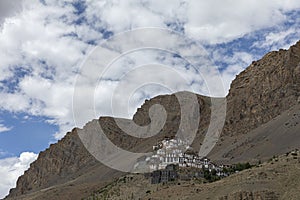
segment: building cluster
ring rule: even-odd
[[[152,172],[148,175],[151,177],[151,183],[155,184],[158,183],[163,183],[174,180],[181,177],[177,173],[177,168],[190,168],[199,169],[196,173],[198,177],[199,176],[203,177],[204,171],[210,172],[214,171],[215,175],[221,177],[228,176],[223,170],[224,165],[217,165],[213,163],[207,158],[201,158],[192,151],[190,147],[188,142],[178,139],[166,139],[153,146],[153,150],[156,152],[151,156],[146,158],[146,162]]]
[[[151,157],[146,158],[146,162],[147,162],[149,166],[151,171],[165,169],[167,165],[172,164],[179,164],[180,159],[189,148],[189,146],[187,142],[179,139],[168,139],[160,142],[156,145],[152,147],[155,152]]]
[[[167,165],[176,164],[180,167],[192,167],[201,169],[204,168],[210,170],[214,169],[220,171],[223,166],[218,166],[213,163],[207,158],[200,158],[199,156],[192,152],[191,147],[187,144],[189,142],[178,139],[168,139],[160,142],[156,145],[152,147],[155,152],[152,156],[146,158],[146,162],[147,162],[149,166],[151,171],[165,169]]]

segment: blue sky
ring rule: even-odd
[[[16,156],[20,155],[23,151],[39,153],[42,150],[48,148],[49,144],[53,139],[53,135],[58,129],[58,127],[45,122],[47,119],[43,117],[29,116],[22,113],[18,114],[13,114],[6,111],[1,111],[0,117],[4,121],[5,125],[11,128],[11,130],[0,134],[0,142],[1,150],[0,159],[8,157]]]
[[[231,0],[201,1],[174,0],[170,1],[126,1],[44,0],[33,2],[29,0],[1,0],[0,5],[0,150],[0,176],[5,178],[0,180],[0,198],[6,194],[9,188],[14,186],[16,180],[36,157],[38,153],[62,137],[75,126],[81,126],[92,117],[86,113],[93,113],[94,118],[103,115],[112,115],[120,117],[130,117],[146,98],[192,86],[191,91],[206,95],[225,96],[234,77],[255,60],[259,59],[267,52],[288,47],[300,39],[300,4],[298,0],[270,0],[238,1]],[[104,44],[109,38],[112,45],[114,38],[123,32],[149,27],[165,28],[178,32],[189,41],[184,45],[174,42],[174,49],[184,48],[182,52],[193,51],[194,45],[201,45],[216,68],[224,86],[221,91],[206,91],[204,83],[181,57],[159,50],[140,50],[124,55],[114,62],[106,72],[105,79],[98,80],[101,75],[91,72],[98,82],[97,88],[91,88],[85,83],[78,86],[82,94],[79,100],[78,110],[82,116],[81,123],[77,123],[73,116],[73,96],[77,78],[85,74],[83,67],[90,54],[95,50],[96,46]],[[151,75],[135,71],[135,79],[131,80],[127,74],[143,64],[153,65],[158,64],[170,67],[178,72],[187,82],[182,86],[168,75],[169,71],[161,72],[162,84],[154,86],[141,85],[134,93],[128,89],[132,83],[139,83],[146,76],[152,77],[155,83],[155,73]],[[111,93],[123,83],[121,93],[115,95],[129,95],[127,102],[117,102],[115,108],[111,108]],[[85,110],[85,94],[88,90],[94,92],[94,108]],[[110,47],[116,53],[130,43],[129,38],[125,38],[120,42]],[[169,45],[163,39],[160,45]],[[147,32],[140,37],[147,37]],[[9,173],[13,170],[14,174]]]

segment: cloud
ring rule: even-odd
[[[56,135],[57,140],[75,125],[72,110],[72,100],[76,77],[80,75],[81,65],[96,45],[103,42],[110,35],[142,27],[154,27],[171,28],[192,39],[214,46],[236,40],[244,36],[274,27],[273,31],[261,35],[265,36],[252,48],[263,48],[285,46],[286,38],[296,38],[298,31],[298,27],[291,27],[289,31],[285,33],[285,22],[298,17],[288,15],[292,11],[300,8],[300,2],[295,0],[281,1],[235,1],[231,0],[219,1],[186,1],[182,0],[154,1],[138,1],[134,0],[124,1],[85,1],[80,5],[68,0],[44,1],[35,1],[23,0],[21,4],[10,4],[22,8],[13,14],[5,14],[0,36],[0,89],[0,109],[12,112],[22,112],[29,115],[43,116],[49,118],[48,122],[59,126],[60,130]],[[97,111],[96,115],[110,114],[108,108],[111,103],[107,98],[109,93],[118,83],[113,76],[129,69],[129,64],[137,65],[154,62],[170,66],[179,71],[186,80],[202,94],[212,93],[217,91],[208,91],[204,84],[193,70],[184,68],[185,64],[181,59],[172,56],[152,55],[148,51],[146,56],[136,53],[131,54],[136,58],[121,59],[118,63],[123,68],[116,68],[103,85],[95,103]],[[222,72],[224,86],[227,90],[232,79],[252,61],[249,61],[257,56],[242,49],[236,49],[230,57],[225,47],[213,59],[222,61],[226,67]],[[156,87],[148,87],[149,92],[138,90],[139,94],[133,95],[132,103],[129,108],[131,116],[142,101],[141,95],[148,97],[157,95],[167,90]],[[81,85],[83,95],[86,91],[95,90],[89,85]],[[193,51],[195,47],[186,45],[185,53]],[[164,80],[168,83],[177,84],[174,80]],[[126,45],[130,40],[124,40],[122,45]],[[213,75],[207,82],[214,82]],[[99,77],[92,69],[92,75]],[[84,105],[85,101],[82,94],[82,103]],[[206,69],[205,73],[213,73]],[[83,116],[87,111],[82,110]],[[166,44],[167,40],[160,43]]]
[[[6,18],[12,16],[21,11],[22,7],[22,0],[4,0],[0,1],[0,28],[1,30],[1,25]]]
[[[0,186],[0,198],[4,198],[8,193],[10,188],[12,188],[16,186],[16,182],[18,177],[24,173],[24,171],[28,169],[31,162],[32,162],[37,158],[37,154],[30,152],[24,152],[18,157],[13,157],[2,159],[0,159],[0,175],[1,179]]]
[[[300,5],[299,1],[291,0],[287,2],[285,1],[272,1],[267,0],[239,1],[230,0],[220,1],[216,0],[210,1],[198,1],[190,1],[189,6],[189,12],[187,12],[188,19],[185,25],[186,33],[195,38],[210,43],[218,43],[229,42],[235,39],[240,38],[248,34],[258,30],[279,25],[286,21],[288,11],[300,9]]]
[[[253,47],[261,48],[265,48],[269,50],[270,51],[272,51],[280,49],[287,49],[292,45],[296,43],[299,39],[300,35],[300,29],[294,28],[296,27],[291,27],[287,29],[284,27],[282,27],[282,28],[273,32],[269,32],[265,34],[264,35],[263,39],[255,42],[253,45]]]
[[[193,38],[210,44],[228,42],[252,32],[260,29],[274,26],[280,24],[286,20],[286,13],[292,10],[296,10],[300,8],[300,4],[298,0],[280,1],[260,0],[246,1],[226,0],[200,1],[196,0],[184,1],[180,0],[164,1],[139,1],[131,0],[129,1],[102,1],[98,2],[88,1],[86,12],[88,22],[94,24],[97,28],[104,27],[114,32],[119,32],[140,27],[167,27],[182,31],[189,36]],[[96,19],[101,19],[101,21],[96,21]]]
[[[0,51],[1,66],[0,81],[6,81],[1,83],[0,102],[0,109],[12,112],[24,112],[31,115],[45,116],[53,119],[52,123],[60,126],[62,132],[66,132],[67,128],[61,128],[72,122],[71,106],[73,86],[80,63],[84,58],[85,52],[89,50],[90,45],[86,43],[80,38],[74,37],[72,33],[77,32],[75,33],[86,38],[85,34],[89,33],[88,27],[75,26],[72,22],[77,18],[73,15],[74,9],[71,4],[64,6],[58,3],[46,6],[39,2],[24,1],[22,12],[16,16],[7,18],[0,33],[0,41],[2,45]],[[21,69],[25,73],[20,73]],[[69,125],[68,128],[74,125]]]
[[[13,127],[8,127],[0,123],[0,133],[5,132],[12,130]]]

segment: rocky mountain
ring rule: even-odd
[[[78,129],[75,128],[56,144],[51,145],[48,149],[40,153],[37,160],[31,164],[29,169],[17,180],[17,187],[11,190],[8,199],[30,199],[32,195],[39,199],[54,199],[53,194],[57,194],[60,198],[75,198],[86,195],[93,191],[95,187],[100,187],[104,185],[118,177],[124,173],[111,169],[96,160],[84,147],[78,135]],[[167,117],[166,122],[162,130],[158,134],[153,137],[142,139],[131,136],[123,132],[118,126],[114,118],[108,117],[102,117],[98,120],[107,137],[115,144],[123,149],[133,152],[148,152],[152,151],[152,146],[166,137],[171,137],[175,135],[179,128],[180,120],[180,107],[175,93],[172,95],[167,95],[159,96],[145,102],[133,117],[133,121],[140,125],[148,125],[150,121],[148,110],[152,105],[157,104],[164,106],[167,113]],[[210,112],[210,98],[197,95],[202,115],[207,117],[200,118],[199,127],[203,127],[198,130],[197,141],[202,139],[209,120]],[[125,124],[131,121],[127,119],[118,119]],[[188,96],[190,92],[183,92],[184,96]],[[94,120],[84,126],[88,127]]]
[[[227,117],[226,124],[224,128],[224,134],[229,134],[234,135],[246,133],[269,121],[299,102],[300,92],[300,41],[286,50],[273,51],[267,54],[261,59],[257,61],[255,61],[235,78],[231,85],[229,93],[227,97]]]
[[[274,155],[279,155],[291,150],[299,147],[300,135],[298,133],[300,128],[299,123],[300,110],[299,106],[300,100],[300,42],[298,42],[287,50],[274,51],[267,54],[261,59],[253,62],[249,67],[238,75],[231,85],[229,93],[227,97],[227,112],[225,125],[219,143],[210,154],[209,156],[215,160],[225,160],[229,163],[236,162],[266,160]]]
[[[251,160],[255,155],[257,159],[270,157],[275,154],[279,154],[290,148],[299,147],[296,138],[290,147],[288,142],[295,136],[300,128],[298,122],[300,95],[300,42],[286,50],[281,50],[268,53],[260,60],[254,62],[233,81],[227,98],[227,109],[225,125],[218,144],[214,149],[210,156],[216,160],[224,160],[228,162],[236,162],[244,158]],[[38,159],[30,165],[29,169],[18,179],[16,188],[12,189],[6,199],[80,199],[88,196],[124,174],[118,171],[109,168],[99,162],[86,150],[78,136],[79,129],[73,129],[60,141],[39,154]],[[124,133],[116,124],[115,119],[108,117],[103,117],[98,120],[108,138],[119,147],[134,152],[149,152],[154,144],[165,137],[172,137],[178,132],[181,118],[180,106],[175,94],[159,96],[147,101],[139,108],[134,116],[133,121],[140,125],[147,125],[151,122],[149,111],[152,105],[159,104],[165,108],[167,115],[166,123],[158,135],[144,139],[136,138]],[[192,146],[195,150],[199,149],[210,122],[212,98],[196,95],[200,106],[200,121],[196,136]],[[288,135],[289,140],[282,143],[278,143],[282,134]],[[252,191],[246,191],[241,196],[256,196]],[[280,133],[269,131],[265,137],[266,130],[273,130],[279,124],[275,130],[285,130]],[[266,149],[261,148],[268,143],[272,148]],[[126,124],[132,120],[119,119]],[[224,194],[224,199],[231,199]],[[285,126],[293,127],[287,130]],[[231,196],[240,195],[230,193]],[[267,152],[264,156],[261,152]],[[268,190],[265,195],[269,195]]]

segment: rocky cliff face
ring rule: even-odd
[[[267,122],[287,109],[299,101],[300,91],[300,41],[288,50],[283,50],[269,53],[260,60],[253,63],[232,82],[230,91],[227,98],[227,110],[226,123],[223,132],[224,135],[233,135],[246,133],[262,124]],[[9,198],[19,199],[20,195],[28,194],[42,189],[73,180],[87,172],[99,163],[96,159],[89,154],[82,144],[77,134],[77,130],[75,129],[56,144],[52,145],[46,150],[41,152],[37,160],[31,164],[30,168],[18,180],[16,188],[11,190]],[[153,144],[167,136],[171,137],[175,135],[178,129],[180,120],[180,107],[175,95],[162,95],[154,98],[145,102],[133,117],[133,121],[140,125],[146,125],[150,123],[149,113],[149,109],[152,105],[157,104],[163,105],[167,113],[167,117],[166,124],[157,136],[146,139],[135,138],[124,133],[115,123],[113,118],[100,118],[100,123],[108,138],[119,147],[136,152],[146,152],[150,150]],[[199,149],[201,142],[209,124],[210,118],[210,99],[206,97],[198,96],[198,101],[200,106],[201,118],[196,138],[193,144],[194,149]],[[66,188],[63,192],[72,191],[72,186]],[[109,176],[113,177],[107,168],[105,172]],[[100,179],[93,176],[88,179]],[[256,194],[241,194],[245,196]],[[105,169],[100,167],[99,170]]]
[[[72,130],[74,131],[68,133],[65,137],[56,144],[52,144],[49,148],[39,154],[38,159],[30,165],[30,167],[25,173],[25,174],[18,179],[16,188],[10,191],[10,196],[14,197],[31,192],[33,192],[40,188],[44,188],[66,181],[71,178],[75,178],[81,174],[86,169],[93,165],[97,162],[87,151],[82,144],[77,134],[76,128]]]
[[[246,133],[262,124],[267,122],[297,103],[300,99],[300,40],[298,43],[286,50],[282,50],[271,52],[265,55],[261,60],[255,61],[244,71],[238,75],[232,83],[227,99],[227,113],[226,124],[224,128],[224,134],[231,134],[233,135]]]

